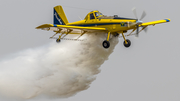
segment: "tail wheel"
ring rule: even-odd
[[[102,44],[104,48],[109,48],[110,46],[110,45],[109,41],[105,40],[105,42],[104,40]]]
[[[124,46],[128,48],[129,46],[130,48],[131,42],[129,39],[126,39],[127,43],[127,45],[124,40]]]
[[[59,39],[56,40],[57,44],[58,43],[62,41]]]

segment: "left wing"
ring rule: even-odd
[[[160,20],[149,22],[143,23],[140,25],[138,26],[146,26],[158,24],[163,23],[170,22],[172,20],[168,19],[163,19],[165,20]]]
[[[107,31],[107,29],[105,28],[91,27],[85,27],[75,26],[61,25],[60,25],[46,24],[36,27],[36,29],[49,30],[57,31],[59,29],[65,29],[73,31],[75,29],[77,29],[83,31],[88,31],[86,32],[93,31]]]

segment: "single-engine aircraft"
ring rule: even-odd
[[[107,35],[106,41],[105,39],[102,44],[104,48],[109,48],[110,46],[110,42],[109,42],[111,34],[112,35],[116,37],[122,34],[121,36],[123,37],[124,41],[124,43],[123,43],[125,47],[129,47],[131,45],[131,41],[130,40],[125,38],[127,36],[134,35],[138,36],[138,35],[142,30],[146,31],[147,27],[151,25],[155,26],[154,25],[162,23],[170,22],[170,19],[167,18],[167,19],[160,20],[148,22],[143,23],[143,21],[141,21],[146,15],[145,11],[144,13],[143,11],[142,15],[140,19],[138,19],[136,13],[136,9],[133,9],[133,11],[136,17],[136,19],[130,18],[118,17],[117,15],[111,16],[106,16],[99,12],[100,11],[95,10],[88,13],[84,20],[79,21],[75,22],[69,23],[62,7],[61,5],[54,7],[54,23],[52,24],[44,24],[37,27],[35,28],[38,29],[47,30],[47,31],[51,30],[55,32],[55,34],[51,37],[49,38],[55,38],[54,36],[58,34],[60,34],[56,41],[56,42],[60,42],[62,40],[60,39],[65,39],[65,37],[69,34],[80,34],[80,36],[76,39],[73,40],[79,40],[80,37],[86,33],[91,32],[105,32]],[[132,30],[132,32],[125,36],[124,33],[125,33],[129,30]],[[131,34],[135,31],[136,31],[135,34]],[[139,32],[139,28],[140,26],[141,30]]]

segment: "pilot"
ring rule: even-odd
[[[94,14],[92,12],[90,15],[90,19],[95,19]]]

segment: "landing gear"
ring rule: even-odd
[[[109,43],[110,34],[112,33],[108,32],[107,40],[103,41],[103,43],[102,44],[105,49],[106,49],[110,47],[110,41]]]
[[[122,34],[122,35],[124,39],[124,45],[126,48],[130,47],[131,43],[132,42],[128,39],[125,39],[125,37],[123,33]]]
[[[59,43],[62,41],[59,39],[57,39],[56,42]]]
[[[62,42],[61,41],[60,38],[61,40],[61,35],[63,34],[59,35],[59,38],[55,41],[58,43]]]
[[[130,47],[131,44],[131,41],[129,39],[126,39],[126,42],[124,41],[124,43],[123,43],[125,47],[127,47],[127,48]],[[127,42],[127,43],[126,43]]]
[[[102,44],[104,48],[109,48],[110,46],[110,45],[109,41],[105,40],[105,42],[104,40]]]

